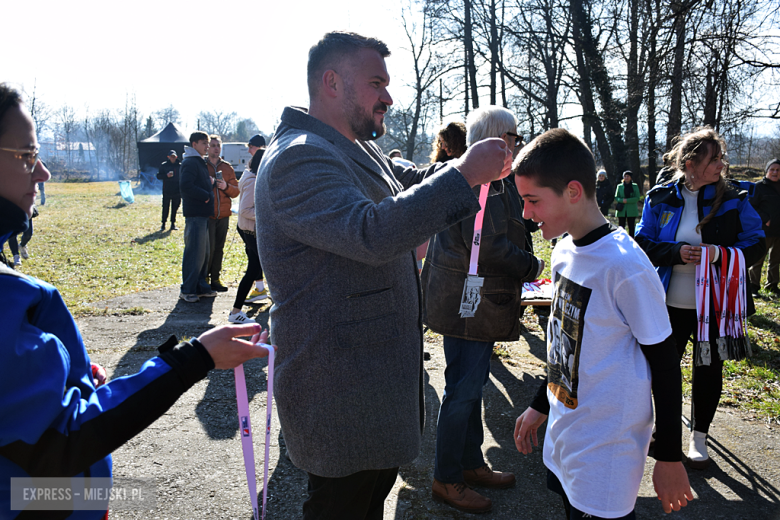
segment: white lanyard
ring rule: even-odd
[[[252,432],[245,378],[243,365],[239,365],[234,370],[240,432],[248,488],[252,505],[254,520],[258,520],[258,506],[256,486],[256,473]],[[269,460],[270,456],[270,444],[271,422],[273,404],[274,348],[270,345],[258,344],[266,349],[268,353],[267,397],[266,412],[266,429],[262,513],[262,519],[266,519]]]

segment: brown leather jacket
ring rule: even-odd
[[[218,189],[216,183],[213,186],[213,210],[212,219],[225,218],[231,216],[231,199],[239,196],[239,189],[238,184],[233,167],[227,162],[220,158],[217,164],[216,170],[220,171],[223,179],[227,185],[224,190]],[[216,177],[214,166],[207,157],[206,160],[210,177]]]

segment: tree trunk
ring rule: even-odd
[[[617,174],[607,137],[600,119],[596,113],[591,84],[591,77],[589,68],[586,64],[584,45],[586,45],[584,29],[589,26],[583,8],[582,0],[571,0],[570,5],[572,16],[572,29],[580,91],[580,99],[583,111],[582,119],[584,127],[590,127],[596,136],[597,145],[605,170],[612,183],[616,186]]]
[[[657,38],[660,21],[660,11],[659,0],[655,0],[655,10],[656,16],[653,16],[653,0],[648,0],[647,5],[648,17],[653,19],[653,25],[649,39],[648,70],[647,119],[648,153],[648,175],[649,185],[651,188],[656,184],[657,172],[656,129],[655,131],[656,117],[655,89],[659,81],[659,68],[657,50]]]
[[[490,105],[497,105],[497,76],[498,50],[499,46],[496,13],[496,4],[495,0],[491,0],[490,3]]]
[[[638,114],[641,104],[644,90],[643,79],[643,73],[640,69],[640,65],[638,57],[638,49],[639,45],[638,36],[639,15],[638,8],[639,0],[630,0],[629,41],[629,57],[627,71],[627,96],[626,119],[626,149],[629,168],[633,173],[641,192],[643,191],[644,181],[644,176],[641,171],[639,147]]]
[[[666,140],[666,146],[667,150],[671,150],[673,143],[673,139],[681,134],[682,126],[682,113],[681,111],[683,70],[685,43],[685,17],[687,8],[684,4],[683,0],[676,0],[671,4],[674,20],[675,44],[672,76],[669,114],[667,127]]]
[[[472,16],[471,18],[472,7],[471,0],[464,0],[464,42],[466,53],[466,63],[467,73],[471,90],[472,107],[476,109],[479,105],[476,76],[475,56],[472,32]]]

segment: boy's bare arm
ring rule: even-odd
[[[547,416],[529,406],[524,413],[519,416],[516,422],[514,433],[515,443],[518,450],[524,454],[530,454],[533,450],[531,443],[532,441],[534,446],[538,446],[538,438],[537,431],[547,418]]]
[[[653,484],[659,500],[661,501],[665,513],[669,514],[672,510],[677,511],[682,507],[685,507],[689,501],[693,500],[693,494],[689,482],[686,470],[681,462],[673,462],[657,461],[653,473]]]
[[[518,450],[524,454],[530,454],[533,449],[531,442],[532,440],[534,446],[538,446],[538,437],[537,433],[538,429],[544,422],[549,414],[550,406],[547,396],[547,379],[546,376],[538,388],[537,393],[528,409],[517,419],[514,432],[515,443]]]

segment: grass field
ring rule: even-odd
[[[181,262],[183,247],[184,219],[179,209],[178,231],[159,232],[161,213],[161,195],[135,195],[135,204],[126,204],[118,194],[118,184],[114,182],[92,183],[48,183],[46,189],[46,205],[38,208],[41,215],[34,220],[34,235],[28,247],[32,258],[23,262],[20,270],[53,284],[59,289],[74,315],[100,312],[87,304],[142,290],[149,290],[181,283]],[[222,281],[227,284],[239,280],[246,265],[243,243],[235,230],[236,217],[233,217],[225,248]]]
[[[35,234],[29,245],[31,256],[20,269],[57,286],[74,315],[97,314],[105,311],[87,304],[139,291],[145,291],[181,283],[181,262],[184,220],[180,213],[178,231],[160,233],[161,196],[136,195],[134,204],[125,204],[119,196],[117,182],[95,183],[49,183],[46,188],[47,204],[40,208],[40,216],[34,220]],[[725,363],[723,403],[749,412],[759,419],[780,423],[780,301],[764,296],[756,302],[758,313],[749,319],[749,334],[755,355],[749,360]],[[222,281],[227,284],[235,285],[242,275],[246,262],[242,241],[235,231],[234,217],[226,244]],[[536,255],[549,264],[551,246],[536,233],[534,239]],[[690,394],[690,354],[683,371],[685,393]],[[550,277],[548,264],[542,277]]]

